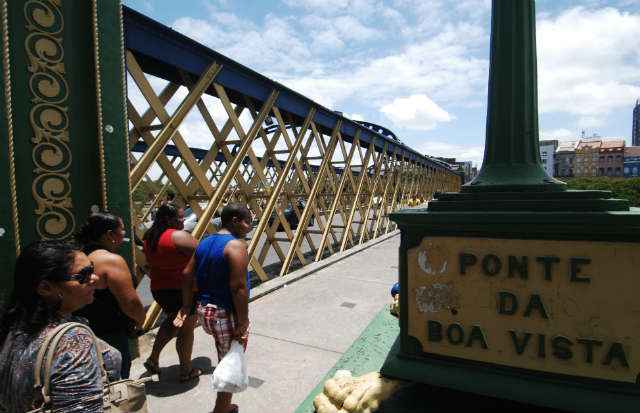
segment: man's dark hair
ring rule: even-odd
[[[166,198],[169,202],[173,202],[174,201],[176,196],[175,192],[168,190],[166,193]]]
[[[232,203],[224,206],[224,207],[221,213],[221,223],[222,227],[228,227],[232,222],[233,218],[244,219],[251,220],[251,213],[247,206],[243,204],[237,203]]]

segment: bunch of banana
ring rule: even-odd
[[[399,388],[400,382],[381,377],[378,371],[355,377],[348,370],[340,370],[335,373],[334,377],[326,381],[323,393],[319,394],[314,400],[314,405],[317,413],[374,413],[379,407],[381,402],[390,396]]]

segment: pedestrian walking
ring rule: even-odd
[[[71,322],[86,324],[86,320],[73,316],[73,312],[92,302],[98,278],[88,257],[74,245],[57,241],[38,241],[25,247],[16,261],[14,276],[14,288],[6,305],[0,314],[0,412],[22,413],[40,407],[44,401],[40,389],[35,388],[36,361],[42,343],[59,325]],[[120,375],[121,356],[118,351],[99,339],[95,343],[88,329],[76,326],[64,333],[56,347],[52,348],[53,356],[49,377],[41,377],[42,381],[50,379],[50,410],[56,412],[103,412],[103,383],[97,348],[101,349],[109,380],[118,380]]]
[[[96,288],[94,301],[79,311],[78,315],[87,318],[94,333],[120,351],[122,355],[122,378],[129,378],[131,362],[131,352],[129,346],[129,337],[133,336],[145,320],[145,311],[140,299],[133,285],[133,279],[125,260],[116,252],[123,242],[125,234],[124,226],[121,218],[109,213],[95,212],[90,215],[76,237],[82,246],[83,251],[94,264],[96,273],[99,278]]]
[[[248,310],[249,284],[248,264],[249,260],[245,237],[252,229],[252,215],[246,206],[241,204],[228,204],[223,209],[221,215],[221,229],[200,242],[193,257],[189,262],[184,272],[183,296],[184,304],[174,322],[175,325],[181,325],[189,314],[194,281],[197,286],[197,313],[205,332],[213,336],[217,352],[218,360],[222,359],[229,350],[233,340],[239,341],[246,349],[249,324]],[[219,392],[216,398],[214,413],[228,413],[237,412],[238,406],[231,404],[232,393]]]
[[[159,357],[162,350],[170,340],[176,337],[176,350],[179,356],[180,366],[179,380],[183,382],[196,378],[202,374],[202,370],[192,367],[191,359],[196,321],[194,301],[189,311],[188,316],[180,328],[174,327],[173,322],[183,303],[182,294],[183,272],[195,250],[197,243],[194,237],[183,229],[184,213],[183,209],[169,203],[159,207],[153,224],[144,236],[144,251],[149,269],[149,274],[151,281],[151,291],[154,299],[165,313],[166,317],[160,327],[154,342],[152,352],[143,365],[150,373],[160,374]]]

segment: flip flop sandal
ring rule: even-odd
[[[197,368],[193,368],[187,373],[180,373],[179,380],[182,383],[187,382],[196,378],[197,378],[203,374],[202,370],[201,370]]]
[[[155,363],[148,359],[143,363],[143,365],[148,372],[152,374],[160,374],[160,370],[159,365]]]
[[[239,413],[239,408],[236,404],[235,407],[231,410],[227,412],[229,413]],[[214,413],[213,411],[210,413]]]

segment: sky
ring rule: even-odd
[[[491,0],[270,0],[124,0],[124,4],[271,78],[329,108],[343,112],[349,118],[371,122],[387,127],[407,145],[424,154],[451,157],[481,165],[484,147],[488,74]],[[632,110],[640,94],[640,0],[537,0],[536,5],[540,139],[578,139],[584,129],[586,136],[621,137],[631,144]]]

